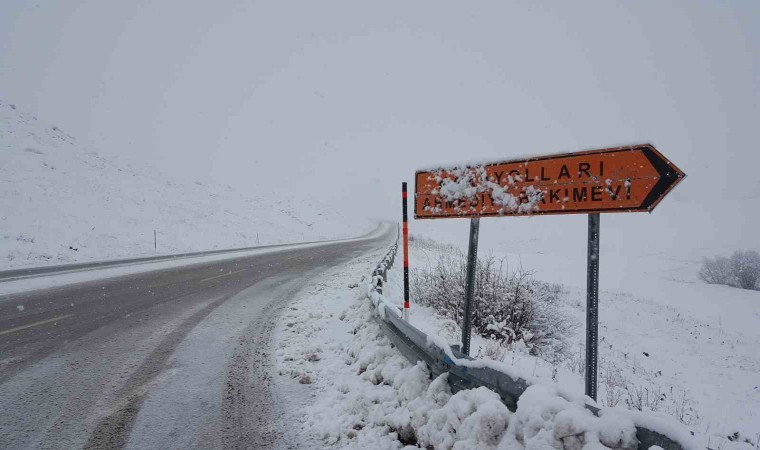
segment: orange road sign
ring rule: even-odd
[[[435,169],[416,172],[415,199],[415,219],[422,219],[550,214],[652,211],[668,192],[685,177],[684,173],[668,160],[652,144],[639,145],[544,156],[521,160]]]

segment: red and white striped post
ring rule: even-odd
[[[404,300],[403,317],[405,320],[409,320],[409,311],[410,307],[409,296],[409,270],[408,247],[408,226],[407,203],[407,183],[402,181],[402,205],[403,227],[403,249],[404,257],[403,261],[404,281]]]

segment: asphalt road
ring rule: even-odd
[[[391,228],[380,237],[292,249],[273,249],[268,253],[135,274],[26,293],[0,296],[0,449],[47,448],[276,448],[283,431],[274,425],[275,407],[269,387],[271,382],[270,333],[287,301],[323,270],[391,242],[397,232]]]

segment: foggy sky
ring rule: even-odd
[[[541,2],[284,2],[88,1],[58,0],[31,2],[4,0],[0,5],[0,98],[60,127],[105,155],[116,154],[152,165],[176,178],[228,183],[241,190],[313,192],[367,215],[397,217],[400,180],[412,181],[414,169],[444,161],[510,158],[514,155],[563,152],[629,143],[651,142],[689,175],[671,196],[708,208],[724,198],[760,198],[760,2]],[[729,212],[745,218],[744,211]]]

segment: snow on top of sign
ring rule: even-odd
[[[534,152],[510,153],[503,158],[499,159],[472,159],[468,160],[462,159],[443,159],[434,165],[417,166],[416,172],[431,172],[455,168],[466,168],[511,162],[529,161],[534,159],[541,158],[564,155],[571,153],[599,150],[603,148],[591,146],[586,148],[571,150],[560,152],[550,152],[550,153],[539,151]],[[615,148],[626,149],[644,145],[650,145],[655,146],[650,142],[645,144],[640,141],[635,143],[623,143],[616,145],[610,145],[604,148]]]
[[[545,192],[532,185],[524,186],[514,193],[509,193],[510,189],[517,189],[515,183],[524,181],[518,173],[514,176],[507,174],[507,186],[497,183],[493,176],[488,177],[485,166],[481,165],[472,167],[461,167],[448,169],[444,175],[444,170],[433,171],[431,175],[440,187],[431,192],[435,195],[440,194],[446,201],[451,203],[457,213],[463,214],[479,213],[477,195],[486,193],[492,198],[494,204],[500,207],[499,214],[515,213],[528,214],[539,211],[539,205]],[[426,210],[439,214],[443,210],[437,206],[425,206]]]

